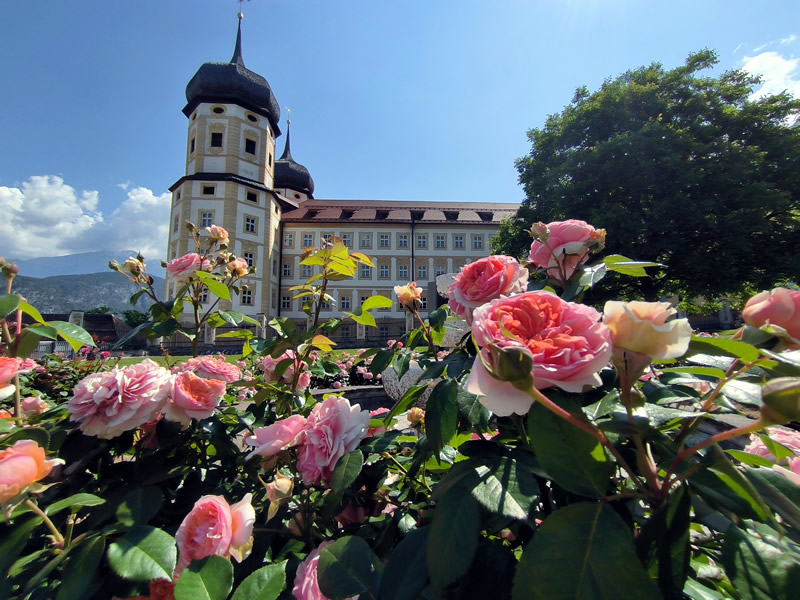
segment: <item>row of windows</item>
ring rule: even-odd
[[[340,310],[345,311],[351,310],[351,296],[343,296],[339,298],[339,306]],[[292,310],[292,296],[288,295],[281,296],[281,310]],[[421,309],[426,310],[427,308],[427,298],[423,295],[421,298]],[[323,310],[331,310],[332,306],[326,301],[323,305]],[[362,306],[370,296],[360,296],[360,303]],[[402,311],[405,309],[401,303],[396,303],[397,311]],[[390,308],[381,308],[377,311],[384,312],[389,312]]]
[[[399,265],[397,268],[397,276],[398,280],[409,280],[409,269],[408,265]],[[359,279],[371,279],[373,270],[370,266],[361,264],[359,272]],[[417,265],[416,279],[421,280],[427,280],[428,276],[428,265]],[[378,275],[379,279],[390,279],[390,267],[387,265],[379,265],[378,270]],[[311,265],[301,265],[301,278],[306,279],[311,277],[313,272]],[[292,263],[284,263],[282,267],[282,277],[287,278],[292,278]],[[435,269],[435,276],[446,274],[446,267],[439,265]]]
[[[359,249],[372,249],[373,233],[361,233],[359,240]],[[447,234],[434,234],[433,249],[447,249]],[[390,249],[390,234],[377,234],[377,248]],[[453,237],[453,249],[465,249],[466,235],[456,233]],[[484,236],[480,234],[473,234],[471,240],[473,250],[482,250],[484,246]],[[428,249],[428,234],[417,234],[416,239],[416,249]],[[409,234],[397,234],[397,248],[409,248]],[[294,233],[286,232],[284,236],[284,248],[294,248]],[[303,247],[314,247],[314,233],[304,233],[303,238]],[[353,248],[353,235],[349,233],[342,233],[341,238],[345,246]],[[322,234],[321,238],[323,242],[327,242],[333,236],[329,234]]]
[[[240,291],[239,302],[242,305],[253,305],[253,297],[252,290],[244,289]],[[204,304],[209,303],[209,293],[207,289],[204,289],[201,293],[200,298],[200,302]]]
[[[244,153],[255,159],[258,153],[258,140],[253,135],[244,134]],[[224,132],[210,131],[208,136],[209,140],[209,148],[213,150],[222,150],[224,147]],[[193,135],[190,140],[190,155],[194,154],[196,150],[196,139]],[[268,156],[268,163],[271,167],[273,159],[271,151]]]

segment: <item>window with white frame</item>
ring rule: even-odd
[[[352,234],[346,233],[342,235],[342,242],[346,247],[351,248],[352,246]]]
[[[350,310],[351,303],[351,299],[350,296],[341,296],[339,300],[340,308],[343,310]]]
[[[435,247],[438,249],[444,249],[445,247],[445,235],[436,234],[435,239]]]
[[[332,234],[321,234],[321,240],[323,244],[327,244],[330,240],[332,236]]]
[[[436,266],[436,276],[444,275],[446,271],[445,267],[443,266]]]
[[[368,296],[361,296],[360,301],[360,305],[364,306],[363,305],[366,301],[368,298]]]
[[[256,233],[256,218],[247,216],[249,217],[245,217],[245,232],[250,233]]]
[[[252,291],[248,289],[246,290],[241,290],[241,305],[252,305],[253,301],[252,296]]]
[[[408,235],[406,234],[402,234],[398,235],[398,248],[408,248],[409,244],[408,243]]]
[[[371,234],[361,234],[360,243],[360,248],[362,249],[366,249],[371,248],[371,244],[372,238]]]
[[[322,310],[331,310],[331,305],[329,301],[325,299],[323,299],[322,304]]]
[[[281,299],[281,309],[291,309],[291,307],[292,301],[291,296],[282,296]]]
[[[362,264],[360,268],[360,278],[363,279],[369,279],[373,276],[371,274],[371,269],[372,268],[367,265]]]
[[[455,235],[454,238],[454,248],[457,249],[463,249],[464,247],[464,236],[462,235]]]
[[[311,277],[312,273],[312,269],[311,265],[303,265],[301,266],[302,268],[301,273],[302,277],[306,279]]]
[[[427,235],[423,234],[418,234],[417,239],[417,248],[418,248],[422,249],[427,248]]]
[[[389,236],[388,234],[381,234],[379,238],[379,244],[381,248],[388,248],[390,247]]]
[[[398,268],[398,277],[401,281],[403,280],[407,280],[408,278],[408,266],[406,265],[400,265]]]
[[[389,277],[389,266],[387,265],[380,265],[379,270],[379,277],[383,279],[388,279]]]
[[[303,235],[303,246],[306,247],[312,247],[314,244],[314,235],[309,233],[307,233]]]
[[[294,238],[293,233],[285,233],[284,236],[284,247],[291,248],[294,246]]]
[[[472,248],[476,250],[479,250],[483,248],[483,236],[473,236],[472,241]]]
[[[379,328],[379,333],[380,337],[384,338],[388,338],[389,334],[389,329],[388,325],[380,325]]]
[[[213,224],[213,212],[202,212],[200,222],[201,220],[200,227],[211,227]]]
[[[348,338],[352,337],[352,329],[350,324],[346,324],[341,327],[341,336],[344,338]]]
[[[418,265],[417,269],[417,278],[420,280],[426,280],[427,278],[427,266],[425,265]]]
[[[250,252],[243,252],[242,257],[247,263],[248,267],[252,267],[254,264],[254,253]]]
[[[179,229],[179,217],[177,216],[175,216],[173,224],[173,232],[177,232]]]
[[[208,290],[205,286],[200,293],[200,297],[199,298],[200,302],[204,304],[208,303],[209,299]]]
[[[426,308],[427,310],[427,297],[423,295],[420,299],[421,305],[421,309],[425,310]]]
[[[291,276],[292,271],[290,263],[284,263],[282,267],[282,276],[284,277],[291,278],[292,274]]]

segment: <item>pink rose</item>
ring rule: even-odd
[[[228,245],[229,241],[229,235],[227,231],[220,226],[213,225],[205,229],[208,234],[208,238],[211,243],[217,243],[221,245]]]
[[[678,312],[667,302],[645,302],[635,301],[629,302],[607,301],[603,313],[603,323],[610,329],[613,346],[652,358],[662,360],[677,358],[686,353],[691,338],[692,330],[687,319],[670,319]]]
[[[769,438],[793,452],[796,456],[800,456],[800,433],[793,430],[776,427],[769,427],[766,432]],[[751,434],[749,443],[744,449],[745,452],[757,455],[771,460],[777,462],[776,457],[772,454],[759,436],[755,434]]]
[[[241,370],[236,366],[221,358],[217,358],[213,356],[199,356],[188,360],[173,367],[172,373],[194,372],[197,376],[208,379],[215,379],[230,383],[240,380],[242,376]]]
[[[416,286],[416,282],[411,282],[405,286],[394,286],[394,291],[397,297],[398,302],[409,309],[413,309],[419,307],[421,302],[422,289]]]
[[[167,264],[166,271],[168,278],[176,280],[179,284],[184,283],[191,279],[196,271],[201,270],[204,265],[204,261],[200,255],[196,253],[189,253],[181,257],[174,259]]]
[[[16,357],[12,358],[10,357],[0,356],[0,385],[9,383],[14,377],[16,375],[22,371],[23,363],[23,359]]]
[[[373,437],[381,434],[385,432],[387,428],[383,425],[375,427],[369,427],[367,432],[366,437]],[[382,407],[369,412],[370,419],[374,419],[380,417],[389,413],[390,411],[388,408]]]
[[[242,258],[237,258],[232,261],[226,264],[226,269],[229,273],[238,277],[242,277],[248,274],[249,270],[249,266],[246,260]]]
[[[23,399],[21,404],[22,412],[27,416],[34,416],[45,412],[49,407],[47,403],[38,396],[33,396]]]
[[[483,258],[462,267],[460,272],[455,277],[454,283],[450,286],[448,294],[449,298],[448,304],[455,314],[465,319],[467,323],[471,323],[473,310],[478,307],[496,298],[526,291],[528,282],[528,271],[519,264],[517,260],[508,256],[496,255]]]
[[[259,360],[259,364],[267,380],[274,381],[281,381],[288,384],[292,383],[297,366],[299,362],[301,372],[298,379],[296,391],[304,391],[310,384],[311,378],[311,374],[308,370],[308,365],[304,362],[296,358],[294,351],[288,348],[283,354],[276,358],[266,355]],[[280,378],[275,377],[275,371],[278,365],[285,360],[291,360],[291,362],[283,373]]]
[[[45,452],[34,440],[19,440],[11,447],[0,451],[0,503],[3,503],[21,494],[27,487],[49,475],[54,466],[63,462],[57,459],[51,460],[46,460]]]
[[[796,342],[800,342],[800,290],[790,290],[786,288],[778,287],[770,291],[764,291],[750,298],[742,312],[742,317],[745,323],[758,328],[769,325],[785,332],[785,336],[778,331],[778,335],[782,337],[789,336]]]
[[[185,427],[189,425],[192,419],[201,420],[212,416],[215,409],[219,404],[226,391],[226,383],[220,380],[199,378],[195,373],[188,371],[176,375],[168,401],[163,409],[164,415],[168,420],[180,423]]]
[[[87,435],[108,439],[115,437],[126,431],[134,429],[152,419],[165,403],[171,387],[172,381],[170,372],[148,358],[141,362],[124,368],[115,368],[110,371],[91,374],[79,382],[73,390],[73,397],[69,400],[68,409],[72,421],[80,422],[80,429]]]
[[[284,449],[297,445],[303,441],[298,438],[306,427],[306,418],[301,415],[293,415],[287,418],[280,420],[271,425],[255,429],[252,435],[246,439],[246,443],[256,448],[246,457],[249,459],[256,455],[267,457],[274,456]]]
[[[305,560],[299,565],[296,573],[292,593],[296,600],[328,600],[321,592],[319,588],[317,576],[318,566],[320,555],[323,548],[333,543],[333,541],[328,541],[320,544],[316,549],[309,553]]]
[[[333,470],[339,458],[355,449],[366,435],[370,418],[369,411],[361,410],[358,404],[351,406],[348,399],[328,394],[323,402],[314,406],[308,418],[302,437],[302,446],[298,452],[298,468],[306,486],[329,482]]]
[[[468,392],[481,395],[481,401],[486,407],[500,416],[527,413],[533,400],[529,394],[516,388],[507,381],[501,381],[487,371],[484,361],[500,371],[502,364],[493,364],[499,351],[501,360],[503,351],[516,351],[531,354],[533,362],[532,372],[523,376],[533,377],[535,388],[540,389],[555,386],[569,392],[581,392],[585,386],[599,386],[601,382],[598,372],[607,365],[611,354],[610,332],[606,326],[599,322],[600,314],[590,307],[563,301],[553,293],[538,291],[497,299],[475,310],[473,316],[472,335],[482,354],[474,362],[466,387]]]
[[[579,265],[587,261],[589,254],[595,248],[603,246],[606,233],[604,229],[598,230],[584,221],[574,219],[549,223],[546,234],[537,236],[531,246],[530,253],[530,262],[541,268],[546,269],[548,276],[563,285],[569,280]]]
[[[222,496],[208,495],[200,498],[182,522],[175,537],[179,554],[174,576],[176,580],[181,571],[193,561],[213,555],[228,557],[232,555],[240,561],[245,557],[241,547],[249,545],[255,519],[255,513],[251,503],[251,494],[248,493],[241,501],[231,506]]]

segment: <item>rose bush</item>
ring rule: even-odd
[[[544,270],[547,274],[561,285],[565,285],[581,264],[587,262],[590,252],[603,248],[606,232],[602,229],[598,230],[584,221],[571,219],[565,221],[553,222],[547,225],[541,224],[534,225],[534,240],[530,249],[530,262]]]
[[[473,310],[496,298],[525,291],[528,283],[528,271],[521,266],[514,258],[506,256],[490,256],[465,265],[456,276],[454,282],[449,289],[449,305],[453,313],[471,323]]]
[[[749,299],[741,314],[744,322],[757,328],[769,326],[777,330],[779,334],[790,337],[795,344],[800,343],[800,290],[792,290],[781,287],[768,291],[764,291]]]

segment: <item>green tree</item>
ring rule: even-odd
[[[134,328],[143,323],[149,321],[150,314],[142,312],[135,310],[131,309],[123,311],[122,316],[124,322],[132,328]]]
[[[525,257],[531,241],[527,230],[532,223],[578,218],[608,231],[606,252],[662,263],[665,267],[656,277],[639,279],[632,284],[620,278],[615,292],[652,298],[662,293],[715,297],[745,293],[756,288],[767,288],[784,279],[798,278],[800,266],[794,255],[800,244],[800,128],[789,124],[800,108],[800,102],[786,93],[749,100],[758,78],[742,71],[728,71],[716,78],[698,75],[718,62],[714,51],[706,50],[690,55],[684,65],[667,71],[659,63],[637,69],[608,80],[594,94],[581,87],[561,113],[549,116],[543,128],[528,131],[532,151],[516,162],[526,197],[515,219],[502,225],[495,252]]]
[[[106,306],[107,305],[103,305],[86,311],[86,314],[109,314],[112,312],[110,307]]]

